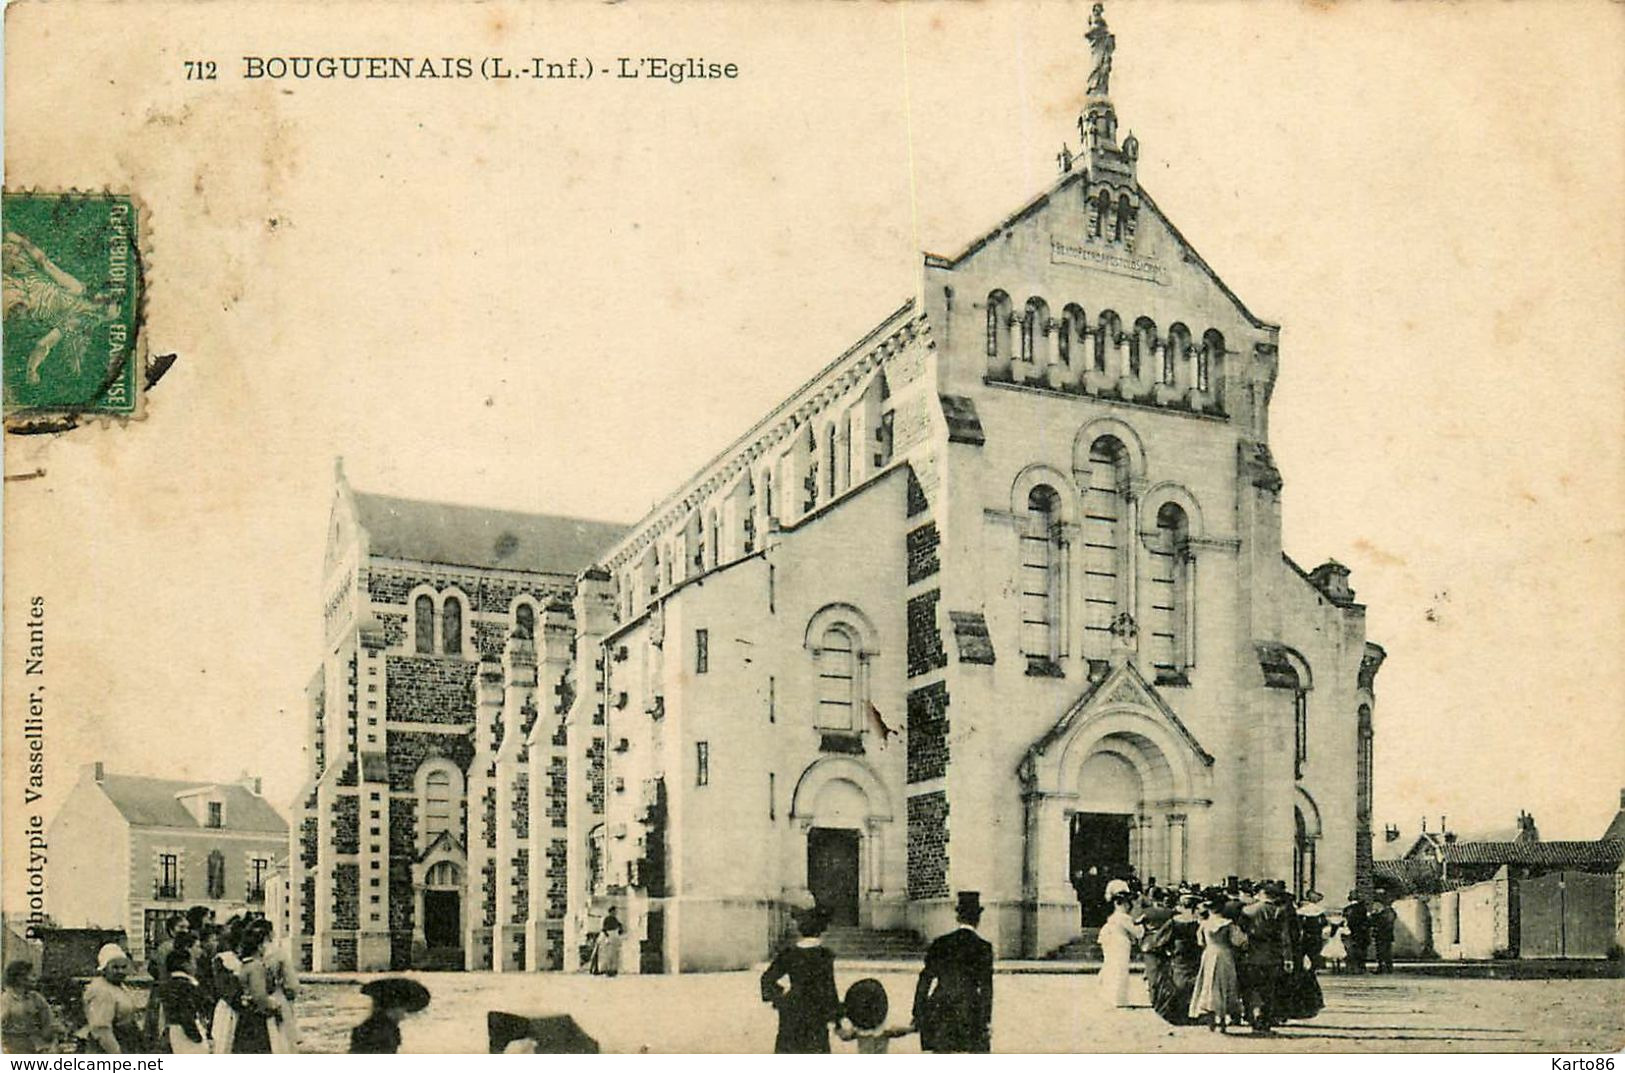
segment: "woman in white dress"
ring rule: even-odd
[[[267,984],[271,1000],[278,1008],[279,1016],[268,1024],[272,1053],[281,1054],[298,1053],[298,1035],[294,1007],[299,981],[287,937],[273,936],[264,954],[267,976]]]
[[[1106,923],[1101,927],[1098,940],[1103,952],[1104,960],[1099,978],[1102,1000],[1105,1005],[1116,1007],[1128,1007],[1130,960],[1134,943],[1143,936],[1143,927],[1134,922],[1129,911],[1133,896],[1121,892],[1112,901],[1114,908]]]

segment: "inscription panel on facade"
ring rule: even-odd
[[[1157,260],[1104,249],[1098,249],[1084,244],[1051,238],[1051,263],[1096,269],[1127,277],[1149,281],[1166,286],[1170,281],[1168,270]]]

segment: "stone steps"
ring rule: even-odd
[[[905,960],[918,959],[923,955],[926,944],[916,932],[901,929],[889,930],[866,929],[857,927],[830,927],[823,935],[823,943],[838,959],[853,960]]]
[[[1103,953],[1098,942],[1099,928],[1085,928],[1078,936],[1047,955],[1048,960],[1099,962],[1103,959]]]

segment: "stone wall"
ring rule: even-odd
[[[336,930],[353,930],[358,927],[359,899],[359,864],[351,862],[341,862],[333,865],[333,888],[332,923]]]
[[[938,682],[909,692],[907,704],[908,723],[907,732],[907,781],[911,784],[945,776],[949,757],[947,708],[949,703],[946,683]]]
[[[360,851],[359,838],[359,798],[352,794],[343,794],[335,797],[332,809],[333,821],[334,851],[338,854],[355,854]]]
[[[942,540],[935,522],[929,522],[907,533],[907,581],[912,584],[937,573],[940,568],[939,549]]]
[[[907,676],[912,678],[946,666],[946,653],[936,619],[936,612],[940,594],[936,589],[910,598],[907,604]]]
[[[431,723],[458,724],[470,722],[474,716],[474,678],[477,664],[460,658],[446,657],[389,655],[385,657],[387,685],[387,710],[389,719]]]
[[[909,798],[907,809],[908,839],[907,886],[910,900],[942,898],[948,896],[948,804],[945,792],[937,791]]]

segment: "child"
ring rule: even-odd
[[[373,1000],[373,1009],[368,1019],[352,1030],[349,1053],[369,1053],[396,1054],[402,1041],[398,1023],[407,1016],[423,1009],[430,1003],[430,993],[424,986],[411,979],[392,977],[372,981],[362,987],[362,993]]]
[[[908,1034],[911,1030],[908,1026],[886,1027],[885,1022],[889,1006],[887,994],[881,982],[870,977],[855,983],[849,988],[842,1006],[843,1020],[836,1030],[838,1036],[845,1041],[857,1040],[859,1054],[888,1054],[890,1040]]]

